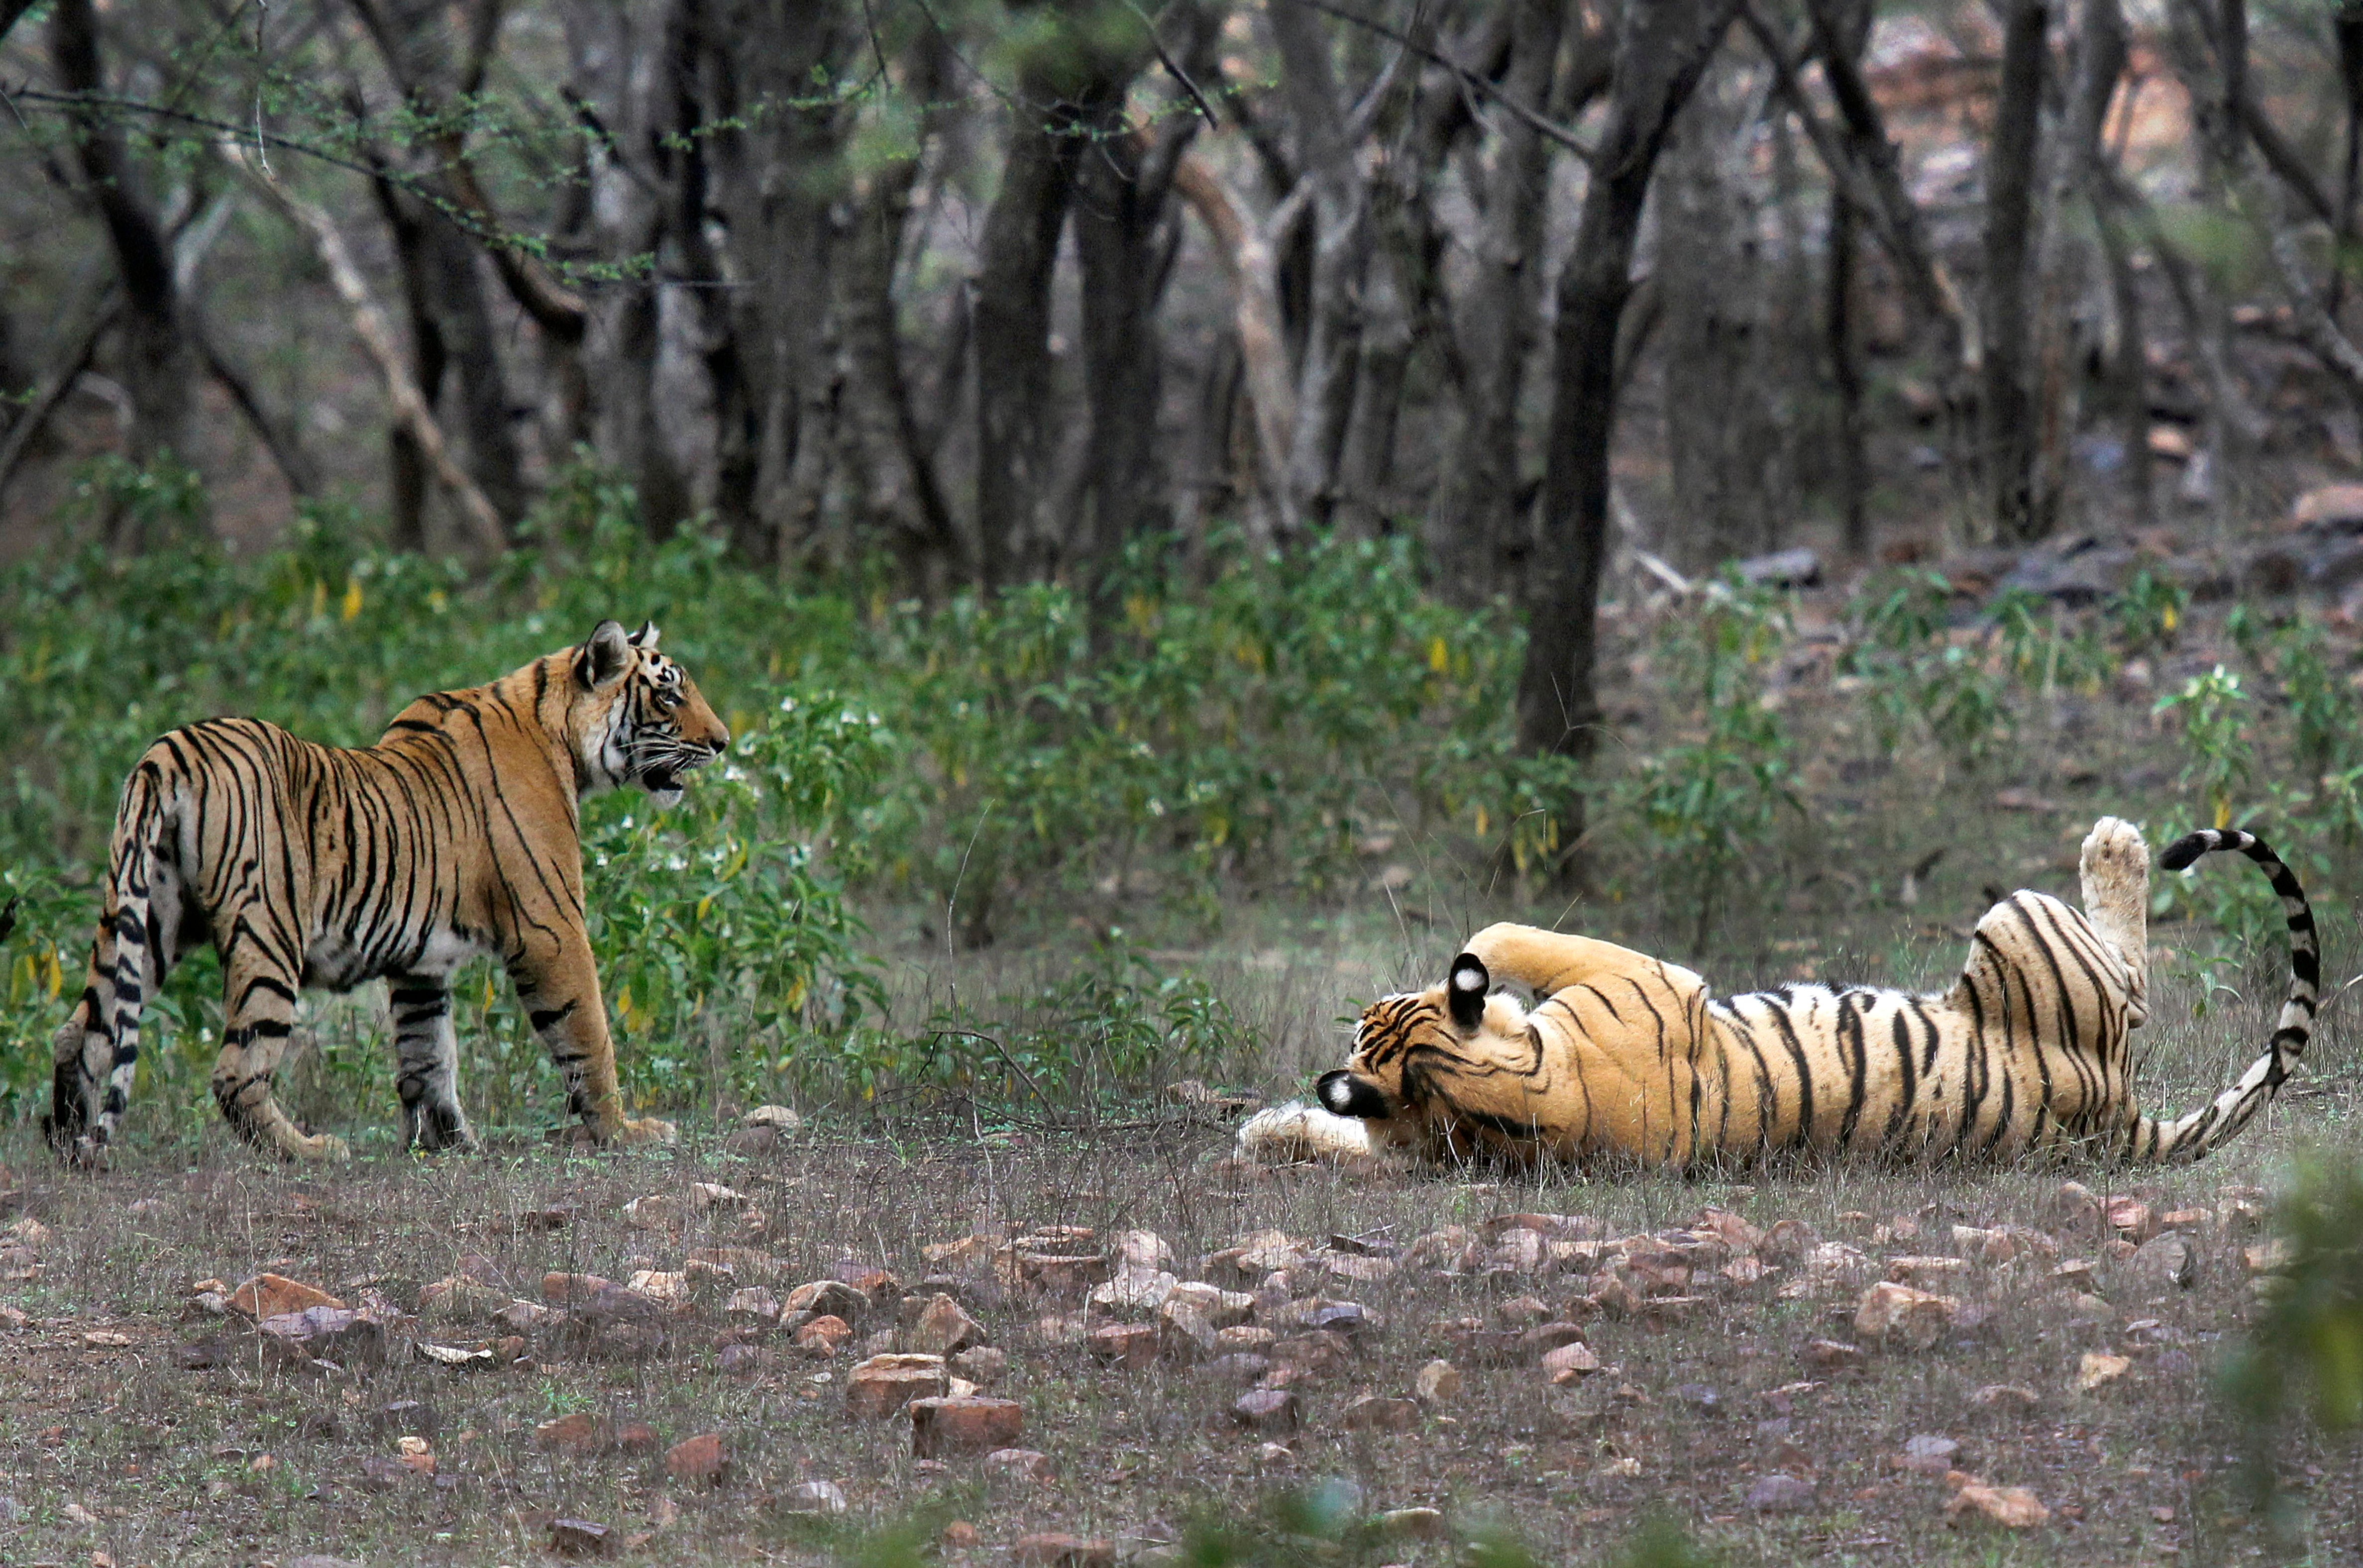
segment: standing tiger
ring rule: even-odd
[[[630,635],[608,619],[582,645],[549,655],[484,687],[424,696],[405,708],[374,746],[349,750],[311,744],[258,719],[215,718],[172,732],[151,745],[129,776],[116,816],[102,911],[82,999],[54,1037],[55,1083],[47,1136],[68,1157],[90,1161],[116,1136],[135,1077],[142,1005],[192,943],[211,939],[224,971],[224,1043],[211,1077],[212,1093],[232,1127],[250,1143],[301,1159],[341,1157],[341,1141],[303,1133],[274,1101],[271,1084],[292,1033],[299,988],[342,991],[380,977],[390,982],[405,1141],[431,1150],[475,1143],[460,1103],[448,978],[473,953],[495,955],[564,1078],[571,1110],[596,1140],[670,1141],[670,1124],[623,1116],[610,1035],[586,930],[579,816],[582,797],[635,782],[662,805],[678,800],[683,774],[721,754],[729,734],[680,666],[658,652],[653,624]]]
[[[1263,1159],[1391,1151],[1435,1160],[1489,1154],[1515,1159],[1616,1157],[1659,1165],[1749,1160],[1783,1149],[1888,1158],[2009,1158],[2036,1151],[2069,1151],[2130,1160],[2200,1159],[2240,1131],[2291,1072],[2309,1040],[2318,988],[2318,949],[2311,911],[2296,878],[2261,841],[2244,832],[2199,832],[2175,843],[2160,863],[2180,871],[2211,850],[2240,850],[2266,871],[2286,911],[2293,980],[2266,1052],[2207,1108],[2166,1121],[2137,1112],[2131,1089],[2128,1033],[2147,1019],[2148,850],[2134,825],[2104,817],[2082,844],[2082,913],[2041,892],[2015,892],[1981,918],[1961,977],[1941,993],[1803,985],[1717,999],[1694,972],[1600,941],[1501,923],[1473,936],[1440,987],[1384,999],[1364,1010],[1348,1066],[1319,1079],[1320,1110],[1297,1105],[1263,1112],[1240,1129],[1241,1152]],[[1498,977],[1531,987],[1540,999],[1531,1010],[1489,989]]]

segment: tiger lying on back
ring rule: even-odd
[[[1808,985],[1716,999],[1698,974],[1603,942],[1502,923],[1472,936],[1442,986],[1382,999],[1364,1010],[1348,1066],[1319,1080],[1320,1110],[1297,1105],[1262,1112],[1240,1129],[1241,1152],[1263,1159],[1397,1152],[1429,1159],[1616,1157],[1656,1165],[1744,1161],[1785,1149],[1887,1158],[1997,1158],[2057,1150],[2124,1159],[2200,1159],[2230,1138],[2272,1097],[2308,1043],[2319,978],[2313,920],[2298,881],[2264,844],[2244,832],[2198,832],[2170,846],[2161,864],[2178,871],[2213,849],[2240,850],[2265,870],[2286,910],[2293,981],[2266,1053],[2207,1108],[2168,1121],[2137,1113],[2130,1088],[2128,1032],[2147,1019],[2147,849],[2135,826],[2104,817],[2083,842],[2081,914],[2044,893],[2016,892],[1982,917],[1962,977],[1942,994]],[[1531,1011],[1488,989],[1499,978],[1530,986],[1539,999]]]
[[[171,733],[151,745],[130,775],[117,812],[104,905],[83,996],[54,1038],[55,1077],[47,1135],[69,1158],[93,1160],[116,1132],[135,1076],[142,1005],[190,944],[210,938],[220,955],[225,991],[224,1039],[211,1090],[232,1126],[251,1143],[302,1159],[341,1155],[339,1141],[300,1132],[272,1098],[272,1081],[292,1031],[300,987],[344,990],[377,977],[390,980],[405,1139],[430,1149],[474,1143],[459,1100],[448,977],[475,952],[496,955],[565,1080],[571,1109],[597,1140],[666,1141],[670,1125],[622,1116],[612,1043],[584,922],[579,798],[635,782],[662,804],[678,799],[683,774],[720,755],[729,735],[680,666],[657,652],[653,624],[629,635],[611,619],[580,646],[550,654],[485,687],[421,697],[402,712],[374,747],[348,750],[311,744],[257,719],[211,719]]]

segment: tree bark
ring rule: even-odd
[[[131,457],[143,464],[169,455],[185,463],[191,459],[190,392],[200,369],[181,318],[171,249],[118,130],[96,109],[78,107],[70,111],[79,164],[108,235],[123,292],[121,376],[132,403]],[[98,19],[92,0],[58,0],[50,17],[52,61],[61,84],[72,94],[95,97],[105,91]],[[117,547],[139,550],[147,541],[128,533],[112,540]],[[137,528],[136,517],[110,524]]]
[[[1538,551],[1527,594],[1528,643],[1517,699],[1518,739],[1528,755],[1584,756],[1593,745],[1601,712],[1595,689],[1596,612],[1609,529],[1609,464],[1614,427],[1617,329],[1631,286],[1631,263],[1650,179],[1670,120],[1687,100],[1736,11],[1738,0],[1627,0],[1618,28],[1607,116],[1596,148],[1572,251],[1559,282],[1550,437],[1538,521]],[[1561,802],[1557,816],[1560,875],[1572,875],[1583,823],[1583,799],[1575,793]]]
[[[2005,542],[2040,538],[2045,525],[2033,496],[2037,439],[2027,368],[2029,343],[2028,278],[2029,231],[2034,211],[2048,11],[2046,0],[2009,0],[2004,15],[2002,72],[1985,176],[1982,447],[1996,537]]]

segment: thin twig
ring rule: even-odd
[[[1168,51],[1159,34],[1154,21],[1135,0],[1123,0],[1126,5],[1141,21],[1159,61],[1186,92],[1211,128],[1220,130],[1219,120],[1207,100],[1188,74]]]

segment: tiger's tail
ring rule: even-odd
[[[2169,1121],[2141,1115],[2126,1127],[2124,1155],[2137,1160],[2202,1159],[2235,1135],[2274,1096],[2297,1066],[2310,1039],[2319,998],[2319,940],[2309,903],[2295,875],[2261,839],[2242,830],[2209,830],[2194,832],[2169,846],[2159,857],[2164,870],[2183,871],[2208,852],[2238,851],[2255,862],[2268,877],[2286,913],[2291,952],[2291,986],[2267,1048],[2233,1086],[2202,1109]]]
[[[116,816],[106,898],[115,945],[113,967],[103,975],[98,966],[99,947],[94,944],[91,986],[83,1008],[76,1010],[83,1039],[64,1038],[75,1026],[72,1019],[61,1032],[48,1132],[61,1150],[83,1159],[94,1158],[111,1140],[126,1111],[137,1067],[151,932],[150,900],[159,836],[166,825],[167,807],[157,768],[143,765],[130,778]],[[104,1042],[104,1095],[100,1096],[102,1062],[93,1061],[92,1036]],[[103,977],[108,984],[103,994],[95,982]]]

